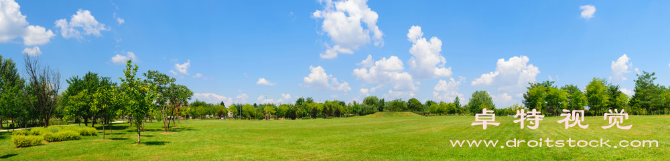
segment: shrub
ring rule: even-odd
[[[30,134],[30,131],[26,130],[20,130],[12,132],[12,135],[17,135],[26,136]]]
[[[77,132],[82,136],[97,136],[97,130],[94,128],[90,127],[86,127],[68,126],[57,126],[63,130],[68,131],[73,131]]]
[[[30,135],[41,135],[45,134],[49,132],[48,129],[46,129],[42,127],[36,127],[31,129],[30,130]]]
[[[13,135],[11,139],[13,144],[18,148],[19,147],[24,147],[35,146],[41,144],[43,140],[43,137],[39,136],[29,136],[17,135]]]
[[[44,135],[44,139],[50,142],[64,141],[71,140],[77,140],[81,139],[81,135],[77,132],[73,131],[59,131],[61,132],[53,133],[47,133]]]

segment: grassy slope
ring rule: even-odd
[[[608,129],[599,128],[608,122],[601,117],[587,117],[584,124],[590,124],[589,129],[565,128],[560,124],[555,122],[561,118],[555,117],[544,118],[537,130],[519,129],[519,124],[514,124],[512,117],[497,117],[498,122],[502,125],[484,130],[480,126],[474,127],[469,125],[474,121],[474,116],[454,116],[422,117],[409,113],[383,113],[368,117],[283,121],[263,121],[201,120],[182,122],[174,132],[163,133],[158,123],[147,124],[147,132],[143,133],[142,144],[136,145],[136,134],[129,129],[118,130],[106,140],[101,140],[102,136],[86,137],[82,140],[51,143],[35,147],[13,148],[7,132],[0,135],[0,157],[18,160],[156,160],[199,160],[203,159],[264,160],[276,159],[291,160],[335,159],[340,160],[386,160],[390,159],[407,160],[442,160],[449,159],[508,160],[512,157],[533,160],[543,159],[558,160],[572,159],[605,160],[625,159],[646,160],[663,160],[670,157],[669,142],[670,116],[631,116],[624,125],[633,124],[632,130]],[[537,148],[486,148],[452,147],[448,140],[499,139],[498,147],[508,139],[539,139],[540,137],[554,140],[571,138],[589,140],[603,138],[611,140],[610,145],[618,144],[619,140],[647,139],[659,141],[659,148],[595,148],[591,147]],[[116,124],[116,128],[125,128],[128,124]]]

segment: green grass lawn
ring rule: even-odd
[[[670,116],[630,116],[623,125],[633,125],[631,130],[622,130],[617,128],[601,129],[609,123],[601,117],[587,117],[583,124],[590,124],[587,129],[576,128],[564,129],[563,124],[556,123],[563,117],[545,117],[537,130],[520,129],[518,124],[513,123],[514,118],[499,116],[496,119],[500,126],[491,126],[485,130],[478,126],[471,126],[475,116],[444,116],[424,117],[409,113],[399,113],[385,112],[368,116],[348,118],[270,121],[228,120],[195,120],[178,123],[172,132],[162,132],[162,123],[150,123],[146,125],[146,132],[142,133],[142,144],[136,144],[136,135],[127,124],[115,124],[114,135],[107,135],[107,140],[102,140],[101,130],[98,136],[86,137],[80,140],[50,143],[33,147],[15,148],[10,141],[10,133],[1,133],[0,138],[0,158],[15,160],[254,160],[464,160],[657,160],[667,160],[670,156]],[[601,138],[610,140],[609,145],[618,145],[619,140],[658,140],[659,147],[618,148],[592,147],[568,147],[558,148],[539,147],[531,148],[524,145],[517,148],[500,148],[507,140],[515,138],[519,140],[560,139],[598,140]],[[499,140],[497,148],[452,147],[449,140],[473,140],[488,139]]]

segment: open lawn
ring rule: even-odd
[[[81,140],[50,143],[33,147],[15,148],[10,141],[10,133],[5,132],[0,134],[0,158],[15,160],[255,160],[463,160],[622,160],[667,160],[670,156],[670,116],[631,116],[622,125],[634,125],[629,131],[616,128],[602,129],[609,122],[601,117],[587,117],[583,124],[590,124],[586,130],[576,127],[565,129],[563,124],[556,123],[564,117],[545,117],[537,130],[520,129],[518,124],[513,123],[514,118],[500,115],[496,119],[500,126],[490,126],[485,131],[479,126],[471,126],[475,116],[444,116],[424,117],[409,113],[398,113],[386,112],[361,117],[326,119],[264,121],[252,120],[196,120],[182,121],[170,132],[163,132],[161,123],[154,122],[146,125],[146,132],[142,133],[142,144],[136,144],[136,135],[127,124],[114,124],[114,135],[107,135],[107,140],[102,140],[101,129],[98,136],[86,136]],[[618,145],[620,140],[658,140],[659,147],[618,148],[600,147],[574,147],[550,148],[545,146],[532,148],[523,145],[517,148],[508,147],[500,148],[506,141],[514,138],[528,141],[548,138],[552,140],[563,139],[595,140],[608,139],[611,146]],[[452,147],[450,140],[466,140],[490,139],[499,141],[497,147]]]

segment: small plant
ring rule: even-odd
[[[43,141],[43,137],[41,136],[29,136],[19,135],[15,135],[10,139],[12,139],[12,143],[18,148],[19,147],[24,147],[35,146],[41,144]]]
[[[26,130],[20,130],[12,132],[12,135],[15,135],[26,136],[30,134],[30,131]]]

